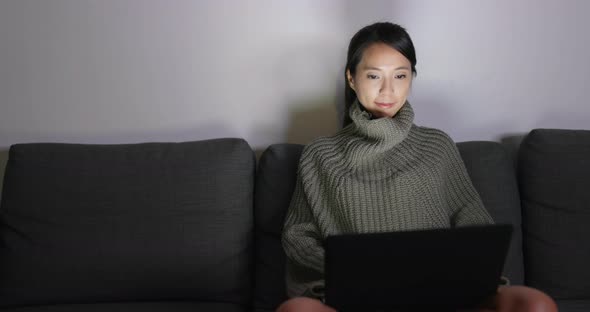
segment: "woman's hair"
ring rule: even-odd
[[[358,31],[351,39],[348,49],[346,66],[344,71],[345,79],[345,101],[343,126],[348,125],[351,121],[350,117],[348,113],[350,106],[356,101],[356,94],[349,85],[346,73],[349,69],[351,75],[355,77],[356,69],[362,58],[364,51],[373,44],[378,43],[386,44],[399,52],[403,55],[410,61],[412,73],[416,76],[417,72],[415,67],[417,62],[413,43],[409,35],[404,28],[399,25],[387,22],[380,22],[365,27]]]

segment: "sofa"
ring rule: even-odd
[[[303,146],[296,144],[277,144],[269,146],[257,161],[252,149],[244,139],[225,138],[191,142],[106,145],[45,143],[17,144],[10,147],[0,206],[0,311],[273,311],[285,298],[285,257],[280,242],[283,221],[294,186],[298,162]],[[556,300],[561,311],[590,311],[590,220],[590,130],[535,129],[526,135],[519,147],[516,159],[502,143],[487,141],[470,141],[457,144],[469,174],[486,207],[497,223],[512,223],[515,229],[504,271],[513,284],[525,284],[544,290]]]

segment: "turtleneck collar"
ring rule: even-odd
[[[355,128],[355,132],[365,137],[372,144],[377,143],[386,145],[390,148],[398,144],[406,138],[413,123],[414,117],[414,112],[408,100],[397,113],[393,118],[385,117],[373,119],[371,114],[363,108],[361,104],[357,100],[351,107],[349,113]]]
[[[352,122],[344,131],[352,138],[345,146],[347,162],[354,167],[375,166],[377,162],[383,161],[392,156],[391,151],[407,137],[413,125],[414,113],[409,101],[405,103],[395,116],[373,119],[371,114],[363,108],[361,104],[357,100],[351,107],[349,112]]]

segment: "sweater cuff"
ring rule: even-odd
[[[323,300],[325,296],[325,290],[324,281],[321,280],[317,281],[311,282],[306,285],[307,289],[303,295],[303,296],[318,299],[323,301]]]
[[[500,277],[499,285],[502,286],[510,286],[510,281],[507,277],[503,276]]]

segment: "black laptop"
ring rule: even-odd
[[[491,297],[497,291],[511,237],[512,225],[487,225],[444,229],[365,234],[347,234],[328,237],[325,242],[325,255],[326,303],[340,311],[403,310],[451,310],[476,307]]]

